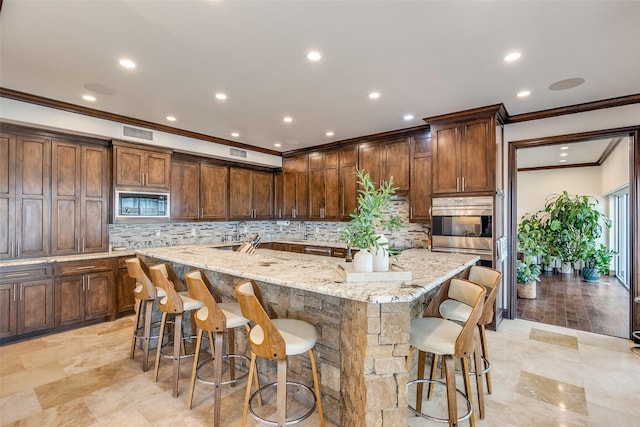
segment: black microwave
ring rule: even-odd
[[[116,219],[121,218],[169,218],[170,214],[170,194],[167,192],[142,192],[134,191],[116,190],[115,199],[115,215]]]

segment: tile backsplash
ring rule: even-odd
[[[149,224],[109,224],[109,240],[112,247],[123,246],[131,249],[192,244],[201,244],[239,240],[247,234],[258,233],[264,241],[277,240],[307,240],[340,243],[339,233],[348,223],[292,220],[282,221],[270,220],[267,221],[192,222]],[[392,248],[426,248],[428,244],[429,225],[409,223],[409,207],[407,201],[398,201],[393,203],[392,211],[401,216],[404,226],[400,231],[385,234]]]

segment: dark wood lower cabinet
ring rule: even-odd
[[[116,314],[119,316],[134,312],[135,299],[133,294],[136,284],[135,279],[129,276],[125,261],[128,257],[123,257],[118,259],[118,265],[116,285]]]
[[[16,267],[9,267],[3,268],[0,274],[0,339],[4,339],[54,328],[54,292],[53,269],[51,265],[39,265],[20,268]]]
[[[55,286],[56,311],[55,316],[55,326],[65,326],[100,318],[113,317],[114,297],[114,284],[113,259],[106,260],[93,260],[63,263],[59,264],[56,269],[57,276]]]

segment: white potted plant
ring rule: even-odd
[[[354,255],[354,272],[388,271],[389,267],[388,257],[389,253],[388,240],[381,234],[385,231],[392,232],[401,228],[402,224],[400,217],[390,212],[392,197],[396,190],[393,186],[393,176],[387,181],[383,181],[378,188],[367,173],[363,170],[357,170],[356,173],[359,186],[357,199],[358,205],[354,212],[350,214],[351,221],[340,234],[340,238],[350,246],[361,250]]]

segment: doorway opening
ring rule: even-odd
[[[509,142],[511,244],[513,249],[509,287],[509,317],[523,319],[624,338],[629,338],[632,329],[633,267],[631,235],[633,228],[631,184],[635,173],[630,160],[634,155],[634,134],[627,129],[560,136],[534,140]],[[517,297],[515,278],[516,242],[515,235],[519,218],[525,213],[534,213],[543,208],[546,197],[563,192],[592,196],[598,201],[598,209],[614,223],[610,229],[603,228],[602,243],[617,252],[610,265],[611,275],[603,275],[598,283],[585,283],[580,274],[583,262],[576,263],[570,273],[561,274],[560,262],[545,269],[540,276],[535,299],[522,299]],[[595,161],[581,158],[584,150],[601,150]],[[577,160],[560,162],[572,157]]]

